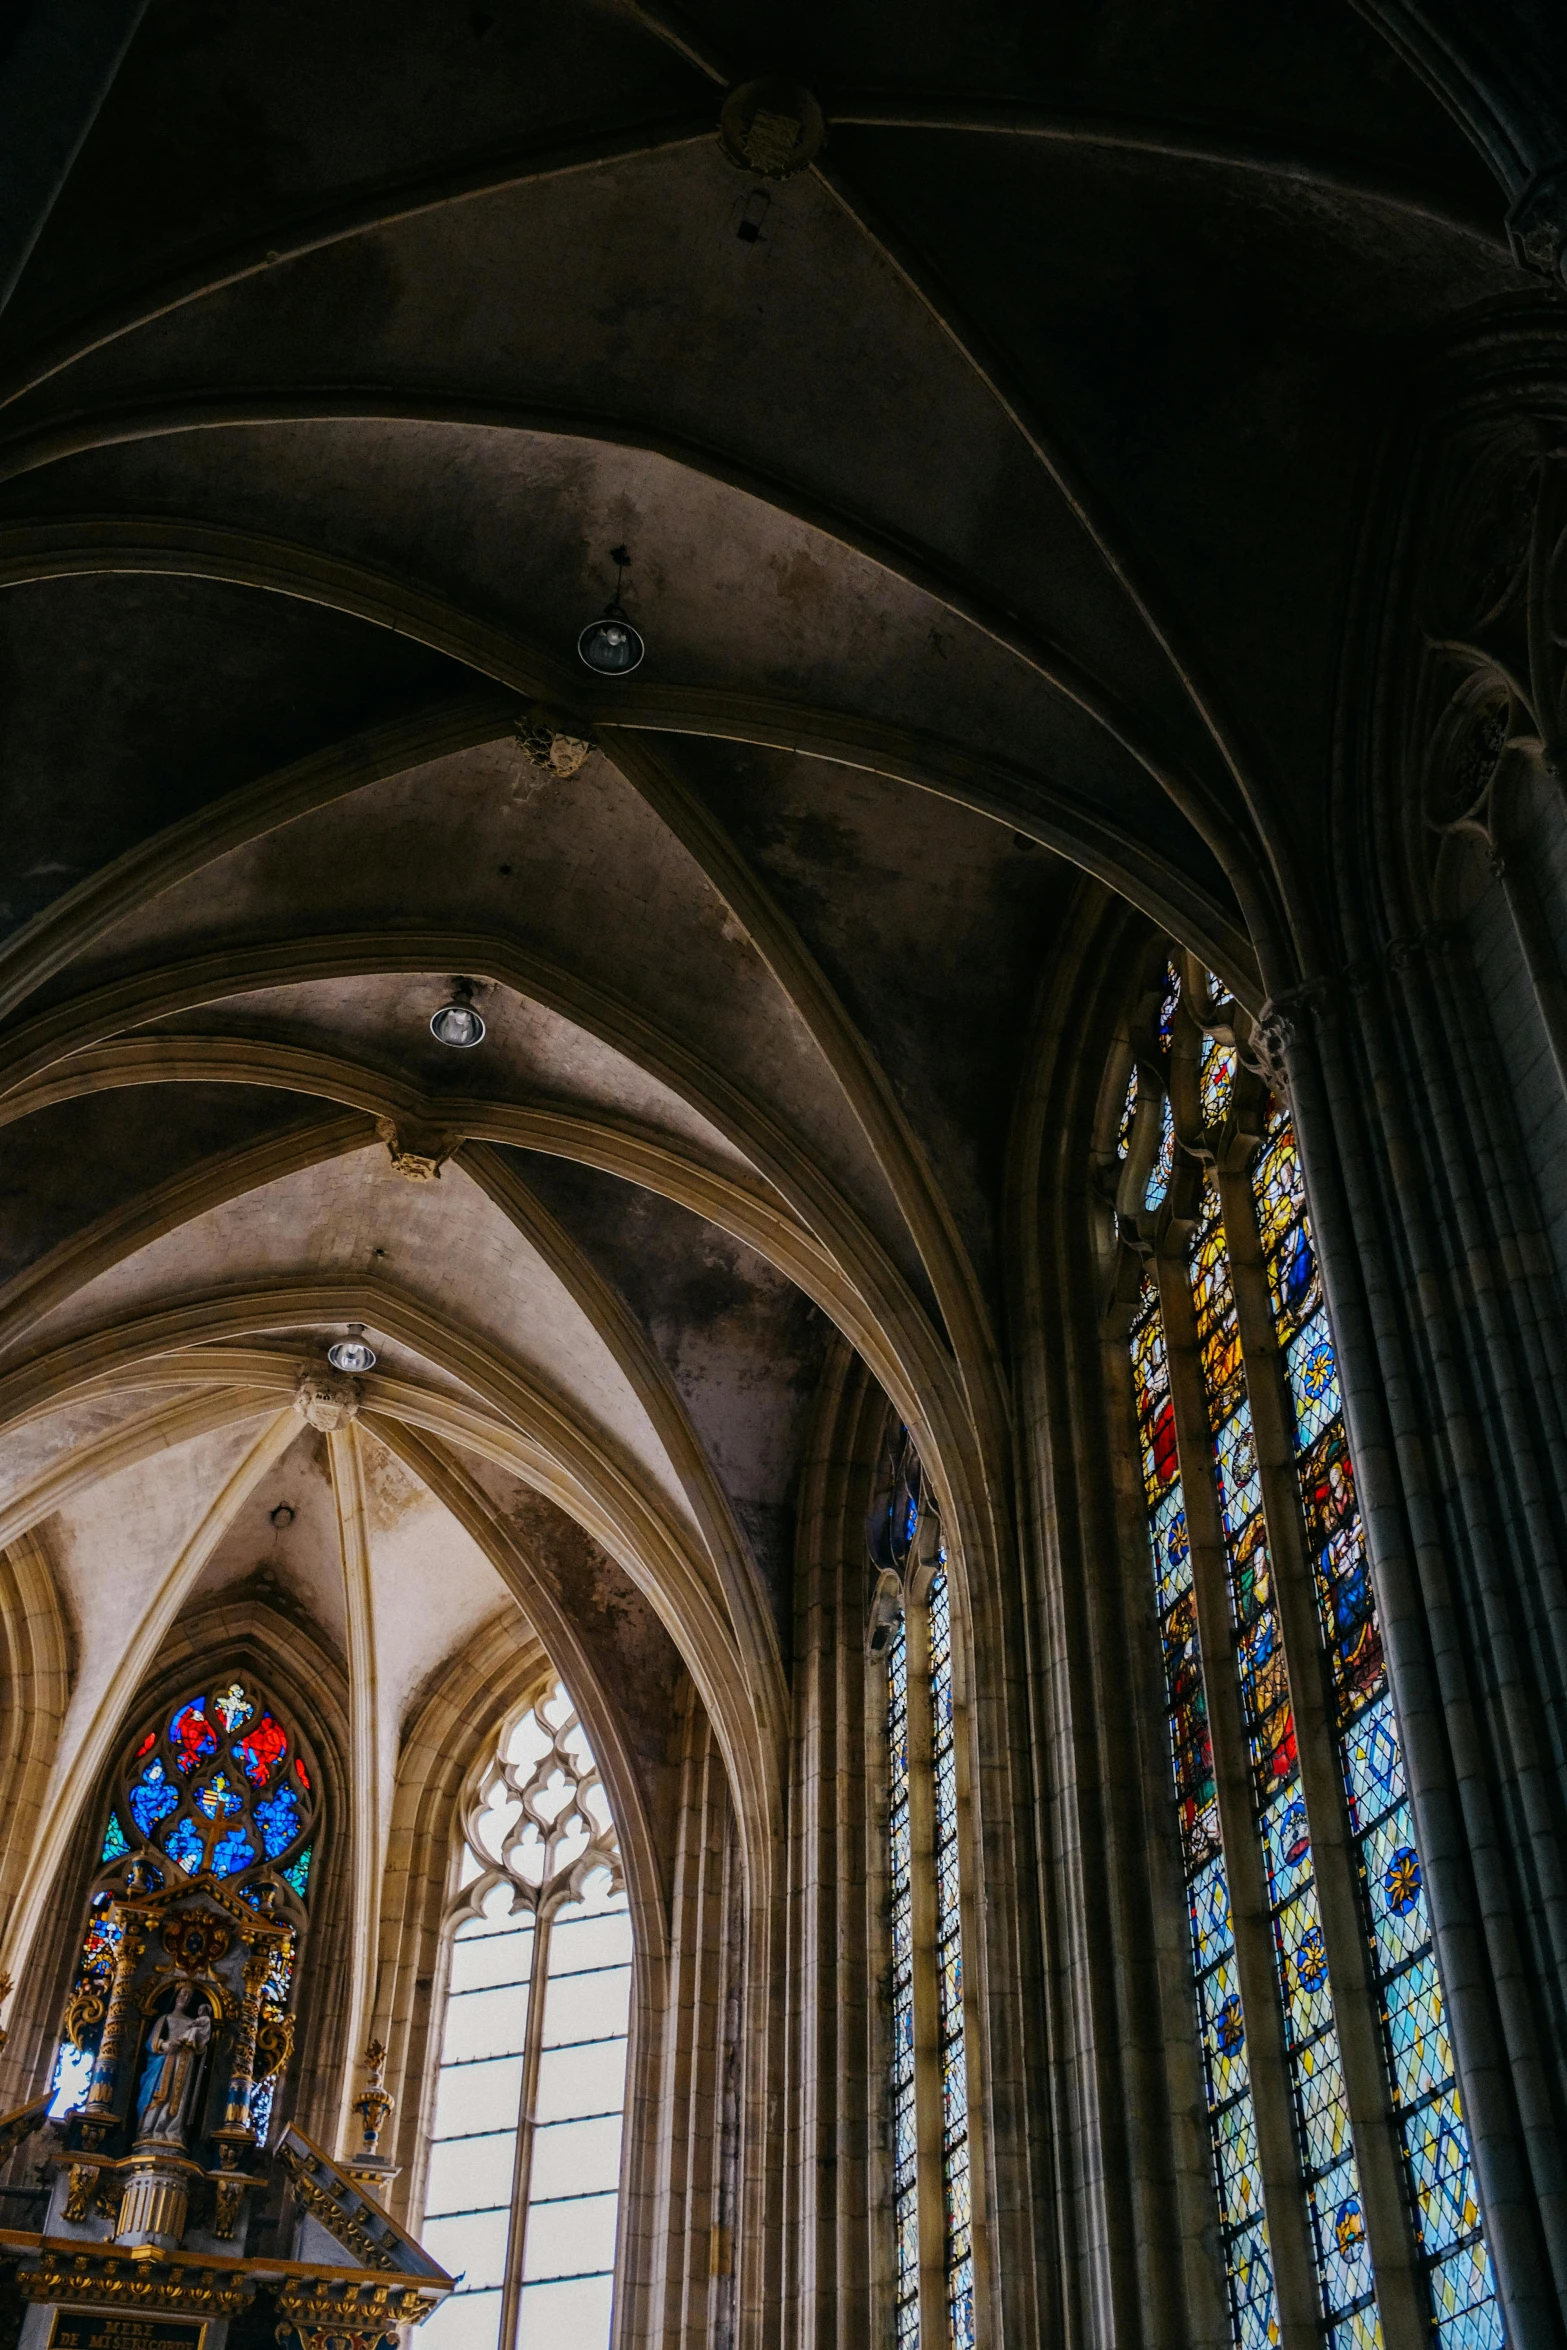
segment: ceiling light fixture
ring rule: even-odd
[[[328,1361],[338,1370],[354,1374],[370,1371],[378,1359],[375,1350],[364,1340],[362,1323],[352,1322],[348,1324],[348,1336],[328,1348]]]
[[[622,576],[631,559],[627,547],[621,546],[611,551],[610,558],[617,566],[616,591],[600,618],[588,624],[579,634],[578,649],[581,660],[598,675],[612,678],[628,674],[642,662],[645,652],[644,640],[626,616],[620,598]]]
[[[471,1049],[482,1042],[487,1032],[486,1023],[473,1004],[473,981],[459,977],[453,984],[453,997],[434,1014],[430,1023],[431,1034],[441,1043],[455,1049]]]

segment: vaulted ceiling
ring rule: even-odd
[[[511,1605],[620,1706],[644,1761],[683,1660],[742,1779],[776,1753],[784,1712],[798,1464],[836,1329],[946,1461],[1005,1464],[1003,1196],[1007,1131],[1051,963],[1088,875],[1164,923],[1254,1004],[1300,969],[1331,754],[1335,665],[1365,480],[1413,355],[1489,302],[1520,299],[1496,190],[1456,127],[1347,5],[748,7],[521,0],[154,0],[0,325],[0,621],[7,820],[0,842],[0,1422],[6,1429],[0,1539],[41,1528],[79,1627],[78,1681],[56,1780],[78,1791],[101,1766],[129,1685],[173,1612],[259,1575],[354,1664],[386,1753],[419,1680]],[[820,100],[827,139],[811,168],[769,183],[729,161],[716,132],[727,85],[786,74]],[[355,1319],[380,1356],[362,1388],[356,1518],[325,1439],[291,1412],[295,1377]],[[590,676],[574,641],[614,588],[617,544],[646,663],[622,681]],[[595,744],[572,775],[530,762],[513,723],[536,713]],[[459,1055],[428,1029],[457,977],[472,979],[488,1037]],[[367,1663],[354,1579],[375,1599]]]

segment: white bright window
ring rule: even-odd
[[[468,1806],[451,1932],[448,1984],[422,2237],[431,2254],[459,2279],[458,2289],[419,2333],[425,2350],[607,2350],[611,2324],[633,1941],[614,1829],[591,1749],[561,1686],[506,1731]]]

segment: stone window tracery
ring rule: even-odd
[[[1333,2350],[1436,2339],[1442,2350],[1497,2350],[1504,2337],[1469,2157],[1341,1404],[1336,1363],[1288,1106],[1242,1060],[1246,1018],[1199,965],[1173,957],[1145,996],[1112,1152],[1137,1425],[1231,2329],[1239,2350],[1280,2341],[1281,2316],[1314,2323]]]
[[[591,1749],[564,1688],[559,1686],[506,1728],[469,1794],[449,1925],[449,1961],[422,2240],[460,2284],[420,2337],[435,2350],[543,2350],[568,2339],[576,2350],[605,2350],[611,2327],[633,1943],[617,1838]]]
[[[963,1964],[960,1765],[955,1702],[951,1603],[939,1510],[908,1433],[899,1429],[872,1513],[869,1545],[879,1573],[872,1614],[871,1653],[884,1667],[890,1965],[888,1988],[892,2042],[889,2099],[893,2235],[893,2338],[896,2350],[932,2343],[967,2350],[974,2340],[974,2248]]]

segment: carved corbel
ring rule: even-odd
[[[461,1137],[446,1130],[403,1119],[382,1116],[376,1120],[376,1135],[385,1144],[393,1171],[409,1182],[423,1183],[438,1179],[441,1167],[459,1145]]]

